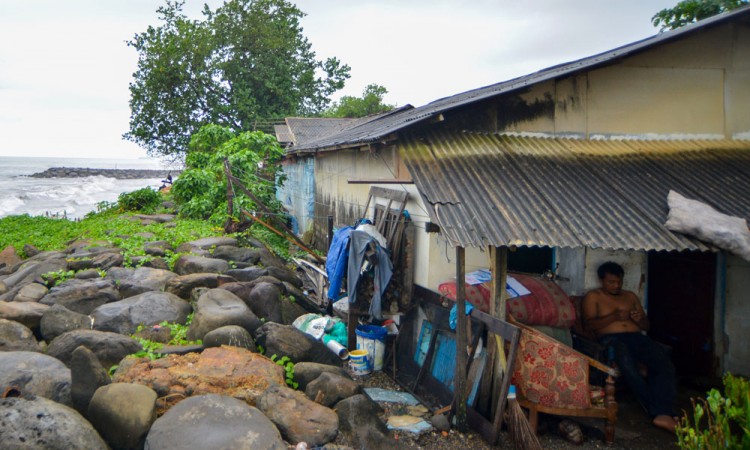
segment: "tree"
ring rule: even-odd
[[[392,105],[383,103],[384,97],[389,91],[384,87],[376,84],[369,84],[363,91],[362,97],[347,96],[343,96],[339,101],[334,103],[323,115],[327,117],[337,117],[356,118],[388,111],[394,109],[396,105]]]
[[[660,11],[653,16],[651,20],[653,25],[660,28],[660,31],[672,30],[705,18],[713,16],[717,14],[732,10],[748,4],[748,0],[683,0],[678,3],[672,8],[667,8]]]
[[[181,156],[187,150],[191,135],[199,130],[202,125],[213,123],[230,128],[234,132],[253,130],[255,121],[293,115],[310,115],[320,113],[328,107],[330,95],[342,88],[351,68],[335,58],[318,61],[298,21],[304,14],[292,4],[284,0],[228,0],[214,11],[205,5],[202,20],[190,20],[182,13],[183,1],[167,0],[166,4],[158,9],[160,26],[151,26],[126,43],[138,52],[138,66],[130,86],[131,125],[123,137],[146,149],[150,155]]]

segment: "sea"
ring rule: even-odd
[[[12,215],[47,215],[72,219],[82,218],[88,213],[96,210],[97,204],[103,201],[114,202],[121,193],[134,191],[146,187],[157,189],[171,168],[161,161],[154,159],[113,159],[34,157],[8,157],[0,156],[0,218]],[[53,167],[116,169],[137,169],[164,170],[164,178],[122,180],[100,176],[76,178],[33,178],[28,176]]]

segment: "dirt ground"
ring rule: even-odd
[[[619,408],[615,434],[615,443],[610,447],[603,442],[603,421],[599,420],[576,418],[584,434],[584,442],[581,446],[570,443],[558,434],[557,428],[558,419],[552,416],[540,416],[539,438],[543,448],[548,449],[664,449],[677,448],[675,436],[652,425],[648,417],[632,395],[626,390],[620,390],[617,394]],[[427,432],[419,436],[401,432],[394,433],[398,440],[410,448],[430,450],[435,449],[471,449],[475,450],[496,449],[514,449],[505,430],[501,432],[498,445],[490,446],[475,432],[459,433],[452,429],[448,434],[437,431]],[[376,372],[362,377],[353,378],[364,387],[377,387],[400,391],[404,390],[383,372]],[[690,398],[702,395],[701,392],[680,387],[678,391],[677,405],[678,411],[690,408]],[[401,412],[401,408],[397,405],[380,402],[385,412],[383,419],[387,420],[390,415]]]

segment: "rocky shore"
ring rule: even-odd
[[[308,312],[300,278],[261,243],[251,238],[242,245],[233,237],[202,238],[173,249],[164,240],[145,243],[148,256],[137,268],[125,267],[123,251],[104,242],[72,242],[66,250],[40,252],[26,245],[22,260],[12,246],[0,251],[0,439],[3,448],[118,448],[122,449],[255,448],[398,449],[408,445],[385,425],[382,406],[372,400],[353,378],[340,359],[322,343],[291,325],[296,318]],[[159,323],[185,324],[190,313],[194,315],[185,335],[194,344],[170,344],[171,329]],[[175,217],[162,214],[153,216],[133,216],[133,221],[168,223]],[[163,256],[169,251],[182,254],[170,270]],[[48,274],[68,274],[73,277],[57,283]],[[144,348],[144,342],[162,342],[158,350]],[[293,361],[293,372],[275,358]],[[420,414],[429,420],[429,413],[422,407]],[[116,365],[112,378],[107,370]]]
[[[174,178],[179,175],[182,171],[157,170],[135,169],[103,169],[81,168],[55,167],[30,175],[30,177],[37,178],[75,178],[82,177],[101,176],[118,179],[142,179],[163,178],[170,172]]]

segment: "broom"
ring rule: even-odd
[[[517,401],[516,396],[516,390],[514,385],[510,385],[507,397],[507,408],[508,420],[507,425],[510,440],[516,449],[529,450],[542,450],[542,447],[534,431],[531,427],[526,416]]]

